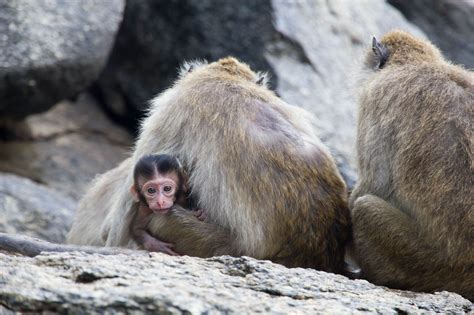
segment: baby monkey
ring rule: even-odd
[[[201,221],[205,219],[204,211],[200,210],[195,210],[189,191],[186,175],[178,159],[172,156],[164,154],[158,155],[147,155],[141,158],[136,164],[133,173],[133,177],[134,181],[131,190],[133,198],[136,203],[138,208],[131,225],[131,235],[135,242],[141,247],[149,251],[156,252],[162,252],[171,255],[177,255],[179,254],[172,250],[173,244],[161,241],[154,237],[147,231],[147,227],[153,215],[164,215],[168,213],[175,203],[186,209],[194,210],[195,216]]]

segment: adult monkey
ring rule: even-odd
[[[359,157],[360,180],[353,191],[350,202],[353,220],[355,251],[362,269],[362,276],[375,283],[397,288],[424,291],[447,290],[459,293],[470,299],[474,299],[474,212],[472,200],[473,194],[473,133],[474,77],[473,73],[445,61],[438,50],[427,41],[421,40],[401,31],[393,31],[384,36],[380,43],[373,39],[373,51],[369,53],[366,64],[369,75],[361,87],[357,148]]]
[[[147,154],[161,153],[177,156],[190,173],[189,183],[198,199],[198,206],[206,211],[206,223],[195,219],[187,220],[185,215],[167,216],[170,221],[164,221],[160,215],[150,232],[159,238],[176,244],[176,251],[186,254],[179,247],[192,245],[199,250],[192,253],[198,256],[211,256],[215,254],[246,255],[262,259],[268,259],[290,266],[311,267],[328,271],[340,271],[343,265],[344,247],[349,236],[350,220],[346,200],[346,187],[326,147],[320,142],[311,126],[311,116],[305,110],[285,103],[266,87],[265,76],[255,73],[247,66],[232,58],[226,58],[210,64],[195,64],[183,70],[180,78],[172,87],[153,100],[149,115],[143,122],[133,157],[99,178],[82,201],[69,236],[69,243],[93,245],[130,246],[129,226],[134,214],[129,188],[132,183],[132,169],[138,159]]]

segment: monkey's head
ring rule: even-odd
[[[366,59],[366,66],[374,70],[382,69],[393,65],[397,66],[409,64],[418,64],[426,62],[436,62],[442,58],[438,49],[429,42],[421,39],[419,39],[406,32],[398,30],[394,30],[384,35],[380,42],[374,37],[372,39],[372,47]]]
[[[225,75],[223,76],[228,76],[229,80],[241,79],[250,81],[262,86],[267,87],[269,78],[266,72],[253,72],[248,65],[239,61],[232,57],[226,57],[209,64],[205,61],[200,60],[192,62],[185,62],[182,66],[179,74],[180,78],[185,78],[188,74],[197,73],[203,70],[209,75],[213,73],[218,76]]]
[[[161,155],[148,155],[141,158],[135,166],[133,175],[134,182],[131,188],[132,195],[135,201],[144,203],[148,208],[156,213],[166,213],[173,205],[177,197],[185,189],[182,168],[177,158],[163,154]]]

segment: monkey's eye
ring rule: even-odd
[[[156,193],[156,189],[154,188],[148,188],[147,191],[147,193],[152,194]]]
[[[163,188],[164,192],[171,192],[172,191],[172,187],[170,186],[166,186]]]

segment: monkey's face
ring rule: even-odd
[[[178,190],[178,177],[173,173],[171,174],[163,175],[159,174],[153,178],[141,184],[140,194],[144,200],[145,199],[148,206],[153,212],[163,214],[167,212],[173,205],[175,201]]]

